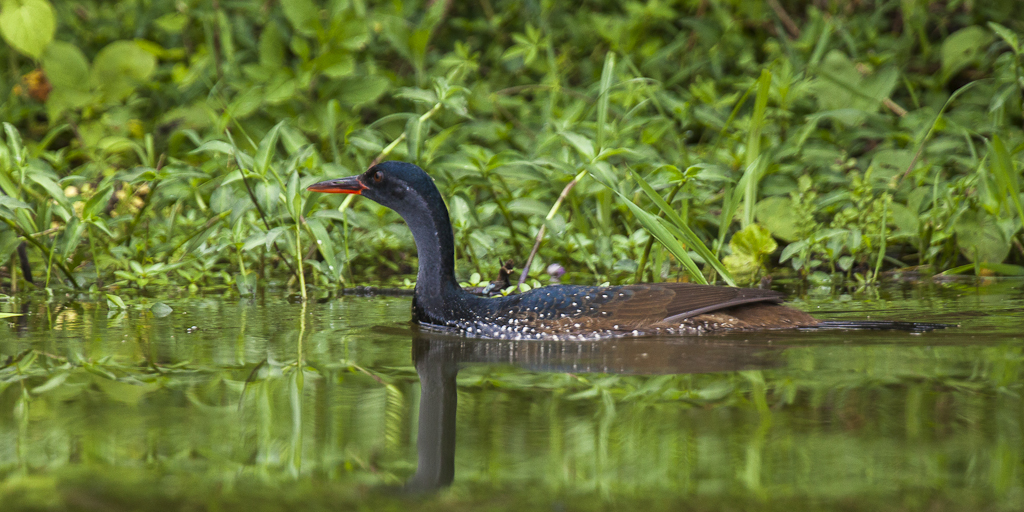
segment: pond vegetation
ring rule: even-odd
[[[1021,314],[1024,267],[1024,112],[1024,3],[1014,0],[779,0],[371,2],[347,1],[4,0],[0,10],[0,320],[0,511],[467,509],[1017,510],[1024,499]],[[430,171],[453,216],[458,278],[470,286],[484,286],[508,259],[527,270],[527,286],[683,280],[748,285],[770,275],[793,295],[793,305],[824,318],[954,322],[958,329],[923,334],[798,332],[641,340],[631,344],[475,344],[418,334],[408,324],[408,297],[344,295],[358,285],[411,288],[417,263],[411,234],[395,213],[372,202],[305,193],[314,181],[357,174],[382,159],[410,161]],[[409,487],[446,489],[411,497]]]
[[[739,2],[712,1],[589,3],[581,9],[557,2],[382,3],[298,0],[284,4],[150,1],[57,3],[25,0],[2,10],[3,88],[12,92],[0,105],[4,131],[0,154],[0,260],[15,272],[20,243],[35,287],[104,291],[165,286],[230,287],[245,295],[268,283],[306,293],[307,287],[367,284],[408,285],[413,243],[394,214],[369,203],[305,195],[304,186],[323,178],[355,174],[383,158],[414,162],[433,173],[453,213],[461,273],[493,276],[506,258],[524,266],[535,239],[542,241],[528,274],[544,283],[548,264],[559,263],[579,284],[709,277],[748,283],[767,273],[858,284],[874,282],[883,270],[1016,275],[1024,273],[1021,194],[1023,44],[1018,37],[1024,6],[1015,1]]]

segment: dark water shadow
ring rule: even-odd
[[[401,490],[408,493],[428,493],[450,486],[454,479],[456,435],[457,385],[456,380],[459,370],[470,365],[498,365],[519,367],[537,372],[572,372],[641,375],[656,375],[721,372],[772,368],[780,365],[777,356],[785,346],[733,341],[711,338],[628,338],[617,340],[574,342],[512,341],[471,339],[413,328],[412,355],[421,386],[417,442],[417,470]]]

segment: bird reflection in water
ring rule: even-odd
[[[782,347],[752,340],[727,337],[689,338],[629,338],[617,340],[566,342],[480,340],[413,328],[412,355],[421,386],[417,442],[417,471],[402,489],[410,493],[427,493],[447,487],[453,483],[455,472],[457,388],[456,379],[459,369],[470,365],[487,364],[519,367],[534,372],[558,372],[649,375],[725,372],[776,367],[776,356]]]

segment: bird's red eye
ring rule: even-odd
[[[376,183],[380,183],[383,179],[384,177],[382,172],[380,171],[375,171],[372,176],[372,180]]]

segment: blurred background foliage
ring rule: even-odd
[[[262,284],[299,288],[367,283],[407,286],[415,265],[411,236],[395,214],[369,201],[306,194],[303,187],[321,179],[358,173],[380,158],[410,160],[432,172],[452,212],[461,275],[494,275],[505,258],[522,265],[542,227],[545,237],[529,274],[544,281],[548,264],[562,264],[570,281],[592,283],[685,278],[686,259],[709,263],[724,259],[717,274],[750,283],[767,273],[805,277],[821,282],[871,283],[884,271],[904,269],[922,273],[1024,274],[1021,181],[1024,4],[1015,0],[727,0],[539,2],[187,1],[154,0],[92,1],[4,0],[0,5],[1,118],[0,171],[0,258],[16,286],[89,288],[230,287],[246,294]]]

